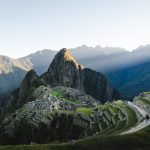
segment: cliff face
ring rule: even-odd
[[[40,84],[41,86],[40,80],[41,80],[40,78],[34,70],[32,70],[28,72],[23,80],[21,85],[19,89],[18,97],[22,102],[22,99],[29,99],[30,93],[32,90],[30,89],[36,89]]]
[[[80,64],[79,66],[75,59],[71,56],[70,52],[66,49],[62,49],[61,51],[56,54],[47,72],[42,76],[48,83],[56,85],[60,85],[68,87],[73,87],[79,89],[81,89],[82,86],[80,70],[82,70],[82,68]]]
[[[82,71],[82,81],[84,88],[85,92],[90,95],[94,97],[96,99],[102,101],[100,102],[104,102],[109,101],[113,99],[117,99],[119,98],[119,94],[110,84],[103,74],[100,73],[90,69],[86,68]]]
[[[32,101],[34,99],[33,94],[34,90],[41,85],[44,85],[44,83],[41,79],[36,73],[34,70],[30,70],[26,75],[22,82],[20,87],[13,92],[7,97],[6,96],[4,107],[5,105],[4,109],[4,113],[5,112],[7,113],[12,112],[18,108],[19,108],[24,104],[27,102]]]
[[[114,89],[113,88],[103,74],[97,72],[93,70],[86,68],[84,68],[76,62],[76,61],[71,55],[68,49],[62,49],[57,53],[50,66],[47,72],[43,75],[42,76],[49,84],[58,85],[69,87],[76,88],[83,91],[88,94],[101,101],[102,102],[109,101],[113,99],[117,99],[121,97],[120,96],[118,92]]]

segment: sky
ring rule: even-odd
[[[58,50],[65,47],[68,48],[73,48],[85,44],[89,46],[93,46],[100,45],[104,47],[106,46],[121,47],[131,51],[141,45],[150,44],[150,0],[0,0],[0,55],[5,55],[9,56],[13,58],[18,58],[42,49],[47,49]]]

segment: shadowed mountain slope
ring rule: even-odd
[[[124,99],[134,99],[132,98],[140,93],[138,92],[148,91],[150,90],[149,85],[149,79],[148,77],[150,73],[147,67],[150,59],[150,46],[148,45],[139,47],[131,52],[129,52],[121,48],[106,47],[104,48],[99,46],[93,47],[89,47],[85,45],[78,47],[70,50],[70,52],[79,63],[87,67],[95,70],[102,73],[107,77],[114,87],[118,89]],[[40,75],[44,73],[48,68],[54,57],[57,51],[47,50],[42,50],[15,61],[19,62],[20,66],[13,63],[8,63],[9,68],[15,68],[12,70],[17,70],[11,72],[7,74],[6,73],[2,74],[3,70],[7,70],[5,66],[5,62],[9,62],[9,60],[2,62],[0,69],[0,80],[2,84],[0,86],[0,98],[13,90],[19,86],[27,71],[33,69]],[[25,68],[29,65],[28,69]],[[6,58],[3,60],[7,60]]]
[[[117,99],[120,98],[119,94],[110,84],[103,74],[97,72],[93,70],[86,68],[85,68],[81,65],[78,64],[76,60],[75,60],[67,49],[62,49],[56,54],[47,72],[43,75],[42,76],[48,83],[57,85],[61,85],[69,87],[76,88],[83,91],[88,94],[92,96],[102,102],[109,101],[113,99]]]

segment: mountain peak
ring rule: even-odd
[[[57,57],[62,57],[65,61],[69,61],[73,62],[77,67],[78,65],[78,63],[77,62],[71,54],[69,50],[69,49],[64,48],[60,50],[56,56]]]
[[[61,67],[68,65],[66,64],[71,64],[71,66],[73,66],[77,69],[79,69],[79,66],[77,62],[72,55],[71,55],[69,50],[65,48],[64,48],[60,50],[55,56],[48,70],[50,72],[53,70],[57,69],[55,68],[59,68],[58,72],[59,71],[61,70],[59,67],[63,68]]]
[[[84,68],[83,66],[78,64],[76,60],[71,55],[69,50],[65,48],[63,48],[56,54],[48,70],[45,74],[42,75],[42,77],[48,84],[53,85],[59,85],[67,87],[75,88],[80,90],[86,93],[91,95],[95,98],[100,100],[104,102],[105,101],[112,100],[113,98],[117,98],[121,96],[117,93],[116,92],[107,80],[104,75],[93,70]]]

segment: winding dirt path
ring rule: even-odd
[[[138,131],[150,125],[150,119],[146,124],[146,120],[144,120],[144,121],[140,123],[136,126],[132,128],[127,131],[126,131],[121,134],[130,134]],[[137,109],[137,111],[139,111],[144,118],[145,116],[147,113],[147,112],[136,105],[132,102],[128,102],[128,105],[132,107]]]

